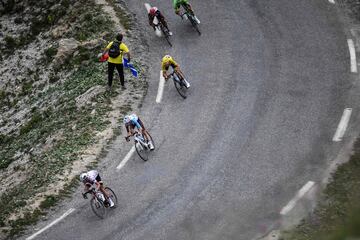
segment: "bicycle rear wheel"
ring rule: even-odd
[[[174,76],[173,78],[174,84],[177,91],[180,95],[182,97],[185,99],[187,98],[187,89],[185,85],[182,80],[181,81],[179,76],[177,76],[178,80],[175,80]]]
[[[114,203],[115,204],[114,207],[117,207],[118,201],[117,197],[113,190],[111,188],[107,187],[105,187],[106,192],[109,194],[109,198],[111,198],[111,199]]]
[[[139,142],[135,142],[135,147],[136,151],[141,159],[144,161],[147,161],[148,160],[150,151],[149,150],[147,146],[143,146],[143,144]]]
[[[90,202],[91,208],[95,214],[97,216],[102,219],[104,219],[106,215],[106,207],[105,207],[103,202],[102,201],[95,198],[92,198]]]
[[[200,36],[201,34],[201,32],[199,28],[198,24],[194,18],[194,16],[191,16],[189,19],[192,25],[198,33]]]

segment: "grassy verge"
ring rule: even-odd
[[[350,161],[340,166],[333,175],[331,181],[326,188],[319,204],[314,213],[306,219],[298,226],[294,230],[283,233],[282,240],[331,240],[360,239],[360,151],[360,139],[358,139],[354,147],[354,153],[351,158]]]
[[[79,108],[76,104],[77,98],[93,87],[106,84],[106,64],[97,63],[90,58],[104,46],[93,46],[91,50],[82,46],[78,47],[76,55],[70,57],[60,66],[51,70],[51,62],[56,54],[58,45],[53,44],[44,49],[43,63],[42,67],[49,68],[50,76],[49,83],[38,84],[39,69],[34,70],[30,75],[34,76],[32,80],[19,80],[21,87],[21,92],[11,92],[11,88],[0,90],[0,113],[15,109],[22,110],[24,105],[31,110],[26,117],[27,122],[5,136],[0,134],[0,170],[5,170],[9,172],[9,168],[13,168],[13,172],[25,177],[18,183],[10,188],[0,196],[0,232],[9,240],[15,238],[25,230],[28,225],[35,224],[39,219],[44,217],[47,210],[72,193],[72,189],[78,184],[77,178],[61,180],[57,178],[69,170],[73,162],[79,160],[81,153],[97,141],[95,134],[111,127],[107,114],[113,110],[110,98],[123,98],[114,90],[111,95],[104,93],[98,94]],[[66,10],[65,21],[58,21],[62,25],[67,22],[73,23],[70,30],[63,33],[63,37],[72,37],[81,41],[113,36],[113,23],[101,13],[101,7],[94,4],[94,0],[88,1],[82,0],[78,1],[70,0],[66,2],[82,5],[81,9],[75,6]],[[143,80],[127,81],[134,89],[129,95],[129,100],[121,102],[121,106],[116,106],[121,115],[131,111],[132,104],[143,97],[139,94],[147,91],[147,85]],[[119,13],[120,20],[125,22],[127,30],[130,26],[130,15],[123,15],[124,11],[120,8],[116,8]],[[45,194],[47,189],[60,181],[67,182],[65,186]],[[34,202],[33,196],[44,196],[36,208],[31,206]],[[65,79],[61,78],[63,72],[72,71],[71,76]],[[13,39],[8,38],[8,44],[14,44]],[[57,22],[50,17],[53,25]],[[139,78],[145,78],[141,72]],[[115,130],[116,134],[120,134],[119,130]],[[43,29],[48,29],[47,24]],[[19,47],[16,43],[13,47]],[[49,4],[48,0],[43,2]]]

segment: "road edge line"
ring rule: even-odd
[[[71,208],[67,211],[61,216],[52,222],[48,225],[38,231],[27,238],[25,239],[27,240],[31,240],[33,239],[48,229],[55,225],[68,216],[73,212],[76,210],[73,208]]]
[[[357,68],[356,53],[354,43],[352,39],[349,39],[347,40],[350,54],[351,71],[352,73],[356,73],[358,72]]]
[[[286,215],[294,208],[297,203],[310,189],[314,187],[315,184],[316,183],[312,181],[308,181],[297,193],[294,198],[290,200],[286,206],[281,209],[280,214],[282,215]]]
[[[128,152],[124,158],[116,168],[118,170],[119,170],[123,167],[124,167],[127,162],[132,156],[134,153],[136,149],[135,150],[135,146],[132,146],[132,147],[129,152]]]
[[[351,116],[352,110],[352,108],[345,108],[343,112],[343,114],[339,123],[336,131],[334,135],[332,140],[335,142],[340,142],[342,139],[345,133]]]

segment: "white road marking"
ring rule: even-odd
[[[143,4],[145,5],[145,8],[147,9],[148,13],[149,11],[151,7],[152,6],[148,3]]]
[[[130,150],[125,157],[117,167],[117,170],[119,170],[123,167],[124,167],[127,162],[132,156],[134,153],[136,149],[135,150],[135,146],[133,146]]]
[[[335,0],[329,0],[330,3],[335,4]]]
[[[283,208],[282,209],[280,213],[281,215],[285,215],[289,213],[295,206],[300,199],[315,185],[315,182],[311,181],[309,181],[300,189],[292,200]]]
[[[25,239],[27,240],[31,240],[35,238],[40,234],[53,226],[58,223],[69,215],[76,210],[74,208],[70,208],[69,210],[65,212],[62,216],[55,220],[45,227],[38,231],[29,237]]]
[[[164,87],[165,81],[164,76],[163,78],[163,73],[164,72],[160,71],[160,78],[158,90],[156,99],[156,103],[161,103],[162,98],[163,94]]]
[[[351,116],[352,110],[351,108],[345,108],[342,117],[339,123],[336,131],[334,135],[332,140],[335,142],[337,142],[341,141],[344,135],[347,128],[348,124],[349,121]]]
[[[356,54],[354,43],[352,39],[349,39],[347,40],[350,54],[351,66],[351,72],[356,73],[357,73],[357,69]]]

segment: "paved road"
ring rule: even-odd
[[[143,163],[135,155],[119,173],[114,170],[131,146],[119,147],[123,142],[122,137],[116,140],[102,166],[106,179],[121,198],[120,206],[105,220],[97,220],[86,203],[77,198],[60,208],[65,210],[72,205],[78,206],[76,212],[59,224],[42,234],[37,239],[87,239],[234,239],[249,240],[261,235],[279,219],[279,210],[291,199],[295,192],[309,180],[319,180],[323,170],[340,146],[334,146],[331,140],[343,110],[346,106],[349,92],[352,86],[349,71],[349,58],[343,26],[338,22],[334,7],[324,0],[312,1],[268,0],[193,0],[193,5],[201,21],[202,37],[198,36],[188,23],[182,21],[172,13],[170,1],[150,1],[165,11],[174,34],[173,41],[175,47],[169,48],[164,40],[156,38],[148,27],[142,0],[132,0],[127,3],[142,24],[147,38],[152,40],[149,53],[154,61],[151,67],[150,86],[141,114],[146,123],[150,123],[152,133],[158,148],[149,162]],[[166,53],[173,55],[182,67],[192,85],[188,99],[181,99],[171,82],[166,83],[162,104],[154,104],[159,80],[160,58]]]

